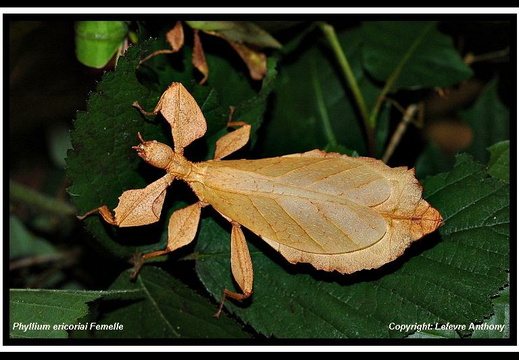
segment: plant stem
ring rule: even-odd
[[[362,93],[345,54],[340,44],[336,33],[333,26],[323,22],[318,25],[326,37],[335,55],[346,81],[349,85],[361,115],[364,125],[367,137],[368,147],[370,154],[374,155],[375,149],[375,138],[374,133],[375,123],[371,124],[369,120],[370,120],[369,112]]]
[[[72,215],[76,213],[76,210],[73,206],[45,195],[30,188],[11,180],[10,179],[9,190],[11,199],[17,200],[50,212],[62,215]]]
[[[327,109],[325,104],[323,95],[322,90],[320,85],[316,68],[315,63],[315,59],[313,56],[311,59],[312,68],[311,71],[312,83],[314,90],[317,103],[318,110],[320,115],[325,134],[328,144],[332,146],[336,146],[337,142],[329,117]]]
[[[320,27],[329,42],[331,47],[334,52],[340,67],[344,75],[346,80],[350,87],[362,116],[365,121],[369,118],[369,113],[364,99],[350,65],[342,49],[333,26],[326,23],[320,23]]]
[[[79,254],[79,249],[75,249],[67,251],[30,256],[15,260],[9,263],[9,271],[18,270],[16,269],[49,263],[54,263],[58,264],[54,267],[61,267],[72,264],[76,261]]]
[[[387,148],[385,153],[382,158],[383,163],[387,163],[389,159],[392,155],[397,146],[406,130],[408,125],[413,119],[414,115],[418,109],[418,105],[416,104],[409,105],[404,114],[402,119],[394,133]]]
[[[465,56],[464,60],[466,64],[471,65],[475,63],[475,62],[486,61],[498,61],[502,59],[504,59],[509,56],[510,52],[510,47],[507,47],[504,49],[493,52],[486,53],[478,55],[468,54],[470,55]]]

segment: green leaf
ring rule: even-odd
[[[439,330],[435,329],[414,334],[409,338],[456,338],[470,335],[476,325],[480,323],[493,312],[489,307],[494,302],[490,299],[497,294],[497,289],[507,283],[507,272],[509,268],[509,185],[496,179],[486,176],[485,168],[474,162],[469,155],[459,155],[454,168],[451,172],[438,175],[424,181],[425,195],[440,211],[444,217],[445,225],[439,230],[443,241],[425,254],[432,265],[442,262],[449,266],[442,273],[451,272],[457,289],[449,294],[450,298],[456,298],[455,304],[441,303],[441,307],[454,306],[459,315],[456,321],[449,320],[433,323],[435,327],[454,325],[465,325],[465,331]],[[448,283],[434,274],[432,284],[447,288],[452,288]],[[473,307],[478,306],[482,310],[476,318],[468,310],[469,306]],[[501,316],[499,324],[508,326],[509,322],[505,322]],[[485,294],[481,289],[487,289]]]
[[[144,118],[131,104],[137,100],[143,108],[149,110],[153,109],[165,87],[162,77],[157,79],[158,83],[148,83],[149,88],[140,83],[136,71],[140,60],[160,42],[151,40],[130,48],[120,60],[115,71],[106,73],[94,92],[89,97],[87,111],[78,113],[71,136],[73,150],[69,151],[67,159],[67,172],[73,184],[68,190],[80,215],[105,204],[112,210],[118,205],[118,198],[125,190],[142,188],[163,175],[163,171],[144,163],[132,147],[138,144],[138,131],[147,140],[155,140],[172,145],[171,130],[160,114],[152,120]],[[234,121],[246,121],[253,126],[253,139],[262,119],[266,104],[266,99],[272,88],[272,80],[275,76],[275,61],[268,60],[269,70],[261,88],[257,92],[247,79],[233,80],[232,86],[222,78],[210,77],[208,86],[193,85],[193,80],[184,83],[199,104],[208,124],[207,136],[186,149],[186,156],[193,161],[204,159],[214,146],[216,139],[228,131],[227,126],[231,104],[236,106]],[[193,201],[193,195],[179,184],[173,184],[167,192],[175,195],[167,196],[160,221],[154,224],[131,228],[119,228],[108,225],[96,214],[83,220],[87,229],[107,251],[117,256],[126,258],[137,252],[148,252],[164,248],[167,235],[167,221],[176,200],[187,202]],[[235,71],[227,61],[208,54],[208,60],[216,73],[223,72],[229,79]],[[171,68],[158,67],[157,74],[167,78],[168,82],[190,77],[192,68],[186,68],[183,73]],[[147,65],[147,76],[156,70],[152,65],[169,66],[164,57],[156,56],[156,62]],[[178,54],[185,63],[190,63],[189,52]]]
[[[450,38],[436,30],[436,22],[401,21],[395,22],[384,21],[380,22],[366,22],[362,23],[363,45],[362,52],[364,65],[368,72],[379,81],[392,81],[391,90],[419,87],[444,87],[457,84],[463,80],[472,76],[472,71],[463,61],[454,47]]]
[[[471,336],[474,339],[506,339],[510,338],[510,309],[509,287],[499,292],[499,297],[493,301],[494,312],[490,318],[482,322],[472,322],[465,328],[472,333]],[[419,329],[414,333],[408,336],[408,338],[416,339],[418,338],[437,339],[460,338],[460,334],[453,330],[442,330],[441,327],[455,326],[457,324],[431,324],[430,328],[423,330]]]
[[[282,45],[267,32],[253,22],[243,21],[186,21],[187,24],[193,28],[205,31],[212,31],[220,33],[228,40],[242,43],[246,43],[262,47],[267,47],[280,48]]]
[[[510,170],[510,158],[509,141],[504,141],[491,146],[487,149],[490,151],[490,156],[488,173],[493,176],[502,180],[509,182]]]
[[[138,291],[141,297],[137,299],[126,299],[122,298],[109,302],[101,303],[100,310],[107,309],[98,324],[108,324],[120,323],[124,328],[120,331],[96,331],[94,336],[101,338],[243,338],[248,336],[237,323],[226,316],[221,316],[218,320],[213,317],[217,310],[217,305],[208,301],[165,272],[153,266],[144,266],[134,282],[129,281],[130,271],[123,272],[110,288],[113,291]]]
[[[232,68],[231,64],[228,59],[210,53],[206,53],[206,58],[210,72],[209,71],[208,85],[217,89],[220,98],[221,106],[238,106],[242,103],[256,96],[257,92],[250,82],[246,81],[244,73]],[[275,63],[273,59],[269,59],[268,69],[269,73],[268,78],[263,81],[268,84],[275,76]]]
[[[71,147],[70,142],[70,137],[69,128],[65,126],[61,125],[54,125],[48,129],[48,148],[49,154],[52,160],[58,168],[63,168],[66,166],[65,159],[67,152]]]
[[[67,330],[72,330],[73,325],[88,326],[88,324],[82,324],[77,321],[87,314],[89,309],[87,303],[91,302],[105,295],[113,295],[115,292],[96,291],[62,290],[26,289],[9,289],[9,300],[10,306],[9,313],[10,321],[9,330],[11,338],[65,338],[69,336]]]
[[[435,234],[426,237],[414,245],[400,258],[377,270],[365,271],[350,275],[342,275],[317,271],[305,264],[291,265],[272,249],[252,234],[246,232],[254,268],[254,288],[252,298],[241,303],[228,300],[225,306],[232,313],[264,335],[279,338],[374,338],[403,337],[407,333],[389,328],[389,324],[466,324],[481,321],[492,313],[491,297],[508,281],[507,276],[509,249],[509,185],[487,175],[484,167],[465,156],[460,156],[453,170],[429,179],[423,183],[426,198],[444,215],[445,224],[440,230],[441,240]],[[234,289],[230,268],[230,226],[215,221],[216,215],[205,218],[196,245],[198,275],[211,294],[218,300],[224,287]]]
[[[128,25],[122,21],[78,21],[75,26],[76,38],[76,56],[80,62],[87,66],[95,68],[103,68],[113,57],[123,45],[128,32]]]
[[[426,176],[437,174],[443,172],[447,172],[452,169],[455,163],[455,159],[453,155],[449,155],[444,153],[440,147],[433,143],[428,143],[424,149],[418,157],[415,167],[416,173],[417,178],[422,179],[428,177]]]
[[[9,259],[13,259],[25,256],[30,256],[46,254],[53,254],[57,253],[57,249],[50,243],[44,239],[32,234],[16,216],[12,215],[9,218]]]
[[[407,338],[412,339],[445,339],[460,338],[459,334],[454,330],[443,330],[434,328],[433,324],[431,329],[423,330],[418,331],[408,336]]]
[[[293,55],[280,62],[282,70],[276,80],[269,120],[261,146],[263,156],[276,156],[306,151],[318,148],[323,149],[328,146],[342,146],[356,151],[362,155],[367,155],[367,150],[362,121],[352,97],[337,67],[337,63],[327,46],[313,37],[309,37]],[[362,39],[360,30],[352,29],[338,34],[339,41],[348,60],[368,108],[373,106],[381,90],[363,70],[361,59]],[[376,130],[379,146],[384,144],[382,133],[385,129],[381,128]],[[381,112],[379,121],[385,124],[383,117],[389,116],[389,112],[385,110]],[[377,150],[382,153],[382,146]],[[318,32],[312,35],[322,35]]]
[[[359,156],[357,152],[354,150],[349,149],[339,144],[328,144],[324,149],[324,151],[329,152],[333,152],[343,154],[345,154],[349,156]]]
[[[161,175],[152,169],[147,169],[149,174],[142,174],[138,171],[142,165],[140,159],[131,147],[138,144],[137,132],[141,133],[145,139],[154,139],[171,144],[171,139],[163,132],[158,124],[146,121],[132,105],[133,101],[139,101],[144,108],[152,108],[160,93],[146,88],[138,82],[135,71],[139,60],[145,55],[147,43],[128,49],[125,56],[120,58],[116,72],[107,72],[97,87],[96,91],[90,95],[87,105],[87,111],[78,112],[71,135],[72,148],[67,157],[67,173],[72,182],[72,186],[68,190],[80,214],[106,204],[112,209],[116,207],[119,197],[125,190],[144,187],[153,176],[157,178]],[[125,240],[116,241],[117,230],[106,228],[99,216],[91,216],[84,220],[85,226],[106,249],[117,256],[126,257],[142,248],[138,246],[147,240],[153,233],[157,234],[157,227],[149,226],[146,231],[121,231],[118,238]],[[131,235],[126,238],[122,235]],[[150,239],[148,243],[154,242]]]
[[[493,300],[493,306],[494,310],[492,316],[481,324],[474,324],[474,331],[472,337],[476,339],[493,338],[495,339],[500,338],[510,338],[510,287],[506,287],[505,289],[499,292],[499,297]]]
[[[499,98],[497,89],[498,79],[495,78],[487,84],[477,100],[472,107],[460,113],[460,115],[467,123],[471,128],[473,132],[473,140],[469,148],[462,150],[471,154],[479,161],[483,163],[487,163],[489,159],[488,147],[496,143],[510,139],[510,110],[503,104]]]
[[[490,297],[496,295],[499,288],[508,283],[508,272],[510,265],[510,188],[509,184],[487,175],[485,167],[473,161],[471,156],[463,154],[456,157],[456,165],[451,172],[437,175],[424,181],[425,195],[429,201],[441,211],[446,225],[440,228],[442,242],[428,253],[428,259],[433,262],[443,261],[449,265],[449,271],[457,278],[456,285],[459,298],[459,316],[467,324],[483,320],[490,312],[482,316],[473,317],[462,307],[463,303],[470,303],[476,304],[486,311],[491,304]]]

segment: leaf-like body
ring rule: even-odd
[[[441,215],[422,198],[422,189],[415,178],[413,171],[405,168],[390,168],[380,161],[369,158],[355,158],[337,154],[312,151],[307,153],[256,160],[210,161],[200,164],[196,181],[190,183],[195,192],[201,200],[212,205],[222,215],[239,223],[260,236],[291,262],[309,262],[317,268],[329,271],[336,270],[342,273],[351,273],[359,270],[379,267],[401,255],[411,242],[420,238],[438,228],[442,221]]]
[[[389,329],[389,324],[462,324],[479,323],[498,310],[492,304],[500,288],[509,283],[510,251],[510,184],[488,176],[485,165],[474,162],[472,157],[459,155],[453,169],[449,172],[430,177],[422,182],[425,199],[442,213],[444,224],[437,233],[412,246],[413,252],[408,251],[391,265],[378,271],[364,271],[348,276],[311,272],[305,265],[292,270],[279,261],[281,257],[267,253],[268,248],[250,238],[249,246],[254,267],[254,293],[251,305],[246,307],[231,301],[226,302],[226,308],[261,334],[278,339],[311,338],[333,339],[364,338],[403,338],[407,333]],[[221,295],[222,283],[229,283],[229,231],[218,223],[211,215],[203,219],[194,251],[199,255],[196,265],[199,276],[210,293],[218,300]]]

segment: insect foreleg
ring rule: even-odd
[[[252,294],[253,276],[253,269],[250,255],[244,234],[239,224],[235,222],[232,222],[231,243],[231,270],[234,278],[241,289],[242,293],[233,292],[227,289],[223,290],[222,298],[220,306],[217,312],[214,316],[218,318],[223,310],[223,306],[227,297],[239,300],[247,299]]]
[[[98,211],[106,222],[112,225],[118,225],[118,224],[114,217],[107,206],[105,205],[104,205],[100,207],[93,209],[89,211],[83,215],[76,217],[80,220],[82,220],[88,216]]]

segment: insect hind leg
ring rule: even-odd
[[[251,258],[243,231],[238,223],[232,221],[231,244],[231,269],[233,276],[242,292],[240,293],[231,291],[225,288],[222,294],[222,299],[218,310],[214,317],[218,318],[222,312],[225,301],[228,298],[239,300],[243,300],[248,298],[252,295],[253,279],[253,270]]]

